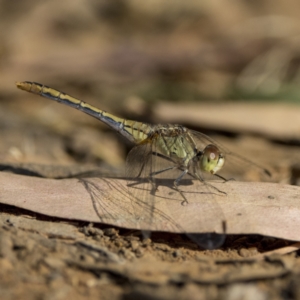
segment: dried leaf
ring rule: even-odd
[[[280,238],[300,241],[300,233],[298,229],[300,225],[300,188],[296,186],[284,185],[269,183],[249,183],[233,181],[218,184],[227,195],[220,196],[196,191],[189,194],[189,204],[184,206],[178,201],[170,200],[170,186],[160,186],[156,199],[155,208],[139,199],[132,199],[127,193],[126,181],[115,179],[96,178],[90,179],[65,179],[61,180],[45,179],[26,176],[22,176],[6,173],[0,173],[0,202],[54,217],[104,223],[127,228],[133,228],[154,231],[187,232],[198,233],[211,232],[224,233],[221,224],[221,217],[226,223],[226,234],[258,234]],[[153,220],[149,222],[142,216],[150,211],[152,214]],[[185,186],[186,191],[192,186]],[[220,210],[214,209],[216,204]]]

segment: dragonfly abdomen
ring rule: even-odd
[[[128,120],[113,115],[95,107],[87,103],[55,89],[48,87],[48,86],[33,82],[26,81],[24,82],[16,82],[17,87],[28,92],[30,92],[55,101],[61,103],[79,110],[100,120],[118,132],[133,143],[139,143],[147,138],[152,130],[151,126],[145,123]]]

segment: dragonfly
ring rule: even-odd
[[[154,205],[156,191],[158,190],[159,180],[163,178],[171,180],[173,188],[180,196],[182,205],[189,205],[189,200],[187,194],[181,187],[184,183],[185,178],[190,178],[198,182],[205,187],[219,194],[227,195],[226,193],[207,181],[206,176],[207,174],[218,178],[224,182],[228,181],[218,173],[222,169],[225,164],[226,156],[231,156],[236,157],[254,165],[268,175],[270,175],[269,171],[252,162],[233,153],[223,147],[218,145],[213,139],[202,133],[191,130],[182,125],[174,124],[150,124],[122,118],[116,116],[60,91],[35,82],[25,81],[16,83],[17,87],[22,90],[44,97],[77,109],[101,121],[109,126],[135,145],[128,154],[126,161],[126,179],[136,179],[138,184],[142,184],[140,188],[136,188],[132,196],[142,199],[148,198]]]

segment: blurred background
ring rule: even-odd
[[[122,166],[130,145],[100,122],[72,109],[15,89],[15,81],[36,81],[63,91],[119,116],[154,123],[164,122],[181,123],[193,129],[209,134],[239,153],[253,160],[262,161],[279,173],[283,182],[291,182],[291,174],[297,174],[299,157],[300,125],[299,89],[300,75],[300,3],[296,1],[263,0],[257,1],[186,0],[158,1],[119,0],[113,1],[85,0],[28,0],[18,1],[0,0],[0,115],[1,137],[0,156],[2,162],[11,163],[73,164],[82,163],[105,163],[118,167]]]

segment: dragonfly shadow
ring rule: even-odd
[[[226,221],[222,221],[223,233],[224,234],[210,233],[197,234],[193,233],[188,233],[187,236],[193,241],[197,244],[201,246],[205,249],[207,249],[211,250],[219,248],[225,243],[226,237],[226,225],[227,227]]]
[[[172,179],[155,178],[155,181],[156,189],[159,190],[159,187],[163,186],[171,189],[178,194],[178,190],[175,188],[174,184],[174,180]],[[189,191],[185,190],[184,193],[196,193],[201,194],[222,195],[226,195],[223,191],[219,191],[219,193],[217,187],[213,192],[210,187],[212,185],[207,185],[207,183],[203,182],[199,183],[204,186],[203,187],[203,191],[199,192],[200,191]],[[128,182],[127,186],[131,188],[138,189],[143,189],[145,188],[144,184],[149,184],[149,179],[145,178],[137,178],[139,179],[132,178],[134,179],[129,179]],[[194,186],[195,184],[195,180],[191,179],[182,179],[180,182],[180,187],[187,187]],[[220,183],[227,183],[225,182],[232,180],[230,179]],[[150,194],[151,190],[149,187],[148,191]]]
[[[19,166],[15,166],[7,164],[0,164],[0,171],[3,172],[10,172],[10,173],[22,175],[36,177],[40,178],[44,178],[46,176],[44,176],[39,172],[31,170],[27,169],[29,168]]]
[[[156,178],[155,181],[156,185],[159,186],[163,185],[164,186],[170,187],[170,188],[174,186],[174,179],[170,179]],[[141,184],[145,183],[149,183],[149,179],[145,178],[137,178],[139,179],[131,178],[127,178],[129,181],[128,186],[131,187]],[[193,183],[192,179],[183,179],[180,181],[180,185],[187,186],[193,185]],[[131,182],[131,181],[135,181],[136,182]]]
[[[174,222],[169,216],[160,210],[150,205],[145,201],[136,198],[129,194],[127,189],[122,185],[118,183],[118,180],[111,180],[106,178],[88,179],[80,178],[79,181],[84,187],[90,196],[94,209],[101,222],[111,224],[115,224],[121,221],[129,228],[134,228],[139,227],[143,230],[154,230],[151,228],[147,228],[148,224],[143,221],[151,214],[156,221],[164,222],[166,229],[177,229],[176,231],[182,230],[179,225]]]
[[[226,239],[226,234],[209,233],[206,233],[202,234],[186,234],[189,238],[197,244],[204,249],[206,249],[211,250],[220,248],[224,243]]]
[[[208,233],[201,234],[193,233],[189,233],[180,225],[167,213],[150,204],[145,201],[138,199],[129,193],[127,188],[117,182],[119,180],[111,180],[106,178],[88,179],[80,178],[79,181],[85,188],[89,195],[95,211],[101,223],[110,224],[120,227],[132,228],[141,230],[144,238],[149,238],[152,231],[178,232],[184,234],[203,249],[212,249],[219,248],[225,240],[226,236],[225,234]],[[167,198],[162,200],[170,201],[171,200]],[[168,183],[172,182],[168,179]]]

